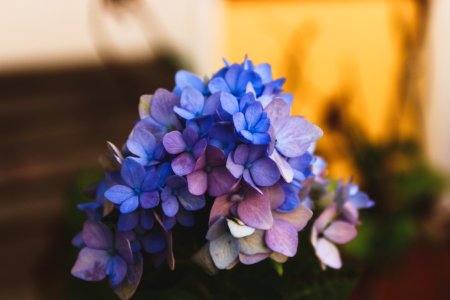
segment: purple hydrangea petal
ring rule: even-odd
[[[171,217],[175,216],[177,214],[179,207],[179,205],[176,197],[172,195],[166,198],[162,203],[162,208],[166,216]]]
[[[127,265],[125,261],[119,256],[115,256],[110,259],[108,264],[107,273],[110,279],[111,284],[113,285],[117,285],[121,283],[124,279],[126,275],[127,271]]]
[[[110,201],[116,204],[120,204],[129,199],[135,196],[135,191],[129,187],[128,186],[120,185],[114,185],[105,192],[105,197]]]
[[[153,228],[155,220],[154,219],[153,212],[150,210],[146,210],[144,209],[140,211],[140,224],[144,229],[149,230]]]
[[[321,261],[325,265],[335,269],[339,269],[342,267],[342,263],[339,252],[337,248],[334,244],[323,238],[319,238],[315,247],[316,254]]]
[[[136,142],[143,147],[143,150],[148,153],[153,151],[155,149],[156,145],[156,141],[154,135],[149,131],[142,127],[139,127],[132,131],[131,140]],[[134,152],[128,146],[128,148],[132,153],[137,154],[139,154]]]
[[[260,229],[266,230],[272,228],[273,220],[270,207],[270,202],[268,198],[264,195],[252,190],[246,192],[244,200],[239,203],[237,208],[237,212],[241,220],[247,225],[255,228]]]
[[[260,253],[252,255],[248,255],[241,253],[239,253],[239,261],[245,265],[251,265],[260,262],[269,257],[269,254],[267,253]]]
[[[217,167],[212,170],[208,175],[208,192],[210,196],[216,197],[224,194],[230,191],[232,186],[235,184],[236,180],[233,175],[229,172],[227,168],[223,166],[224,167]]]
[[[239,112],[239,107],[238,100],[232,95],[228,93],[224,92],[220,94],[220,102],[222,109],[226,112],[231,115],[233,115],[238,112]]]
[[[182,133],[183,138],[187,146],[192,148],[198,139],[198,135],[196,131],[192,128],[190,127],[188,127],[184,129]]]
[[[96,221],[88,221],[90,220],[84,222],[82,233],[83,240],[86,246],[90,248],[97,249],[107,249],[112,246],[113,241],[112,240],[112,234],[109,228],[103,223]]]
[[[198,196],[202,195],[206,192],[208,185],[208,180],[207,173],[202,170],[200,170],[194,172],[187,175],[187,179],[189,192],[193,194],[194,195],[198,195]]]
[[[263,193],[261,189],[257,186],[253,180],[253,179],[251,175],[250,170],[246,169],[245,169],[243,173],[243,178],[246,183],[247,183],[253,188],[257,191],[262,194]]]
[[[153,191],[149,192],[144,192],[140,194],[139,198],[141,206],[146,209],[156,207],[159,203],[160,200],[158,191]]]
[[[240,112],[239,112],[233,115],[233,123],[236,130],[237,131],[239,132],[246,129],[247,125],[244,114]]]
[[[167,241],[165,236],[163,232],[161,231],[152,231],[146,235],[143,239],[142,243],[144,248],[146,252],[151,253],[156,253],[161,251],[164,250],[167,245]]]
[[[205,104],[203,110],[203,114],[206,115],[212,115],[216,114],[218,108],[220,103],[221,93],[214,93],[206,99]]]
[[[183,176],[189,174],[194,170],[196,161],[192,155],[193,154],[187,153],[182,153],[176,157],[172,162],[171,165],[174,173],[179,176]]]
[[[228,86],[228,85],[223,78],[218,77],[210,80],[210,81],[208,84],[208,88],[212,94],[216,93],[217,92],[225,92],[229,93],[231,92]]]
[[[269,248],[278,253],[280,253],[288,257],[292,257],[296,254],[297,250],[298,242],[298,234],[296,229],[289,223],[285,221],[281,220],[274,220],[273,225],[266,233],[265,238],[266,243]]]
[[[193,195],[187,190],[189,189],[183,189],[179,191],[178,195],[178,199],[180,203],[183,207],[185,209],[188,211],[195,211],[200,209],[204,207],[205,205],[205,200],[204,196],[199,196]]]
[[[239,253],[239,244],[238,240],[233,237],[229,234],[225,234],[220,237],[211,241],[210,240],[209,249],[213,262],[218,269],[225,269],[235,262],[238,257]]]
[[[79,232],[72,238],[71,243],[74,247],[78,248],[82,248],[86,246],[85,245],[82,236],[82,232]]]
[[[229,214],[230,209],[233,204],[231,201],[228,201],[227,196],[220,196],[222,197],[217,197],[214,201],[213,206],[211,207],[209,219],[209,224],[210,226],[216,222],[216,221],[222,217],[227,217]]]
[[[334,221],[324,230],[323,235],[328,239],[333,242],[337,244],[343,244],[347,243],[356,237],[357,233],[356,227],[353,225],[346,222],[340,221]]]
[[[188,120],[194,119],[196,115],[187,110],[176,106],[173,110],[174,110],[174,112],[182,118]]]
[[[271,209],[274,210],[278,208],[284,201],[285,197],[284,191],[281,186],[280,184],[276,184],[269,187],[264,187],[262,190],[264,194],[269,200],[271,205]]]
[[[275,163],[268,157],[264,157],[254,162],[252,168],[251,166],[250,172],[255,183],[259,186],[270,186],[276,183],[280,178],[280,173]]]
[[[139,221],[139,214],[138,210],[128,214],[120,214],[118,221],[117,227],[119,231],[129,231],[135,228]]]
[[[141,159],[141,158],[145,158],[147,155],[143,145],[137,142],[132,140],[128,140],[126,144],[127,148],[132,154],[136,155],[139,163],[142,164],[141,161],[145,163],[145,159]],[[136,159],[137,158],[132,157],[135,161]]]
[[[132,264],[133,262],[133,252],[132,254],[131,244],[127,237],[125,233],[118,232],[116,235],[115,242],[115,248],[118,254],[124,259],[127,264]]]
[[[139,203],[139,197],[136,195],[132,197],[123,202],[122,203],[120,206],[120,212],[124,214],[133,212],[138,207]]]
[[[76,277],[82,279],[86,281],[101,281],[106,277],[108,264],[110,258],[106,250],[102,250],[87,248],[83,248],[79,253],[76,261],[74,265],[71,270],[71,274]]]
[[[323,232],[324,230],[328,225],[333,220],[336,215],[336,206],[335,204],[331,204],[323,211],[322,212],[316,220],[314,226],[317,230],[319,232]]]
[[[162,220],[162,225],[164,230],[166,231],[170,231],[176,224],[176,217],[169,217],[165,215],[163,215]]]
[[[192,153],[195,159],[197,159],[205,153],[207,145],[208,144],[206,139],[202,139],[195,143],[195,144],[192,150]]]
[[[182,133],[178,131],[172,131],[164,135],[163,139],[163,143],[164,147],[168,153],[173,154],[177,154],[181,153],[185,150],[186,146]]]
[[[237,164],[233,161],[232,156],[234,155],[230,154],[228,157],[226,164],[226,167],[235,178],[240,178],[242,175],[244,171],[244,166],[240,164]]]
[[[161,179],[159,174],[165,173],[163,172],[165,171],[161,172],[160,169],[157,170],[153,168],[148,171],[147,171],[142,184],[141,187],[141,192],[147,192],[155,190],[158,186],[160,179]]]
[[[292,168],[289,164],[286,159],[279,154],[277,150],[274,150],[270,156],[270,157],[276,164],[279,170],[281,175],[286,182],[288,183],[292,182],[294,175],[293,169]]]
[[[301,231],[307,224],[308,222],[311,218],[313,214],[311,210],[307,207],[304,205],[300,205],[295,209],[287,213],[283,213],[274,211],[273,214],[274,219],[283,220],[289,223],[294,226],[297,231]]]
[[[199,91],[203,91],[205,88],[205,86],[202,80],[196,75],[190,72],[183,70],[181,70],[176,73],[175,78],[176,86],[180,88],[182,90],[187,87],[191,87]]]
[[[164,125],[167,129],[171,127],[174,128],[179,129],[181,126],[180,122],[177,117],[173,111],[174,106],[179,105],[179,98],[172,93],[164,89],[157,89],[154,94],[151,101],[150,106],[150,110],[152,118],[156,120],[159,124]]]
[[[206,160],[208,165],[212,167],[221,166],[225,165],[227,159],[223,151],[220,149],[216,147],[212,146],[208,146],[206,150]]]
[[[135,292],[140,282],[142,276],[143,270],[143,261],[141,253],[135,253],[134,257],[134,261],[133,265],[127,266],[127,273],[125,278],[119,285],[113,286],[115,294],[121,299],[130,299]]]
[[[273,126],[276,131],[278,131],[280,126],[284,124],[284,123],[289,117],[290,113],[290,109],[289,105],[283,100],[278,98],[274,100],[265,108],[265,112],[266,112],[270,120],[271,125]]]
[[[247,145],[243,144],[240,145],[239,144],[233,154],[233,160],[236,164],[243,165],[248,161],[249,155],[249,148]]]
[[[128,186],[133,187],[133,188],[140,187],[145,176],[145,170],[143,166],[134,160],[130,158],[126,158],[123,162],[122,164],[121,175],[122,179],[126,182]]]

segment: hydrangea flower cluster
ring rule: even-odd
[[[194,212],[204,209],[209,210],[209,220],[198,220],[208,227],[204,245],[192,258],[209,272],[232,268],[238,263],[253,264],[269,258],[281,264],[297,254],[298,235],[306,226],[313,215],[313,210],[322,207],[327,200],[326,207],[312,225],[311,242],[322,265],[339,269],[342,264],[336,244],[344,244],[356,237],[358,224],[358,209],[372,207],[373,202],[352,183],[345,185],[339,182],[333,192],[333,182],[324,177],[325,162],[314,154],[314,145],[324,132],[303,117],[291,115],[292,95],[282,92],[283,79],[273,79],[270,64],[255,65],[246,58],[243,63],[228,64],[206,81],[187,71],[179,71],[175,77],[176,85],[172,92],[164,89],[157,89],[153,95],[142,95],[139,106],[140,119],[135,125],[122,149],[108,142],[109,154],[108,159],[104,159],[105,179],[96,186],[95,202],[80,204],[79,209],[86,213],[87,218],[82,231],[73,239],[73,243],[80,251],[71,274],[86,281],[98,281],[108,277],[112,288],[121,299],[129,299],[136,290],[143,272],[143,256],[150,258],[156,267],[165,261],[172,270],[175,266],[172,233],[179,226],[192,227],[195,221]]]

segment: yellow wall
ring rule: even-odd
[[[413,22],[415,10],[410,1],[341,1],[228,1],[226,6],[225,31],[226,48],[225,55],[230,61],[241,61],[246,52],[255,63],[266,62],[272,63],[275,76],[287,76],[286,90],[295,94],[294,113],[302,115],[319,124],[324,105],[334,96],[347,90],[351,93],[353,100],[349,107],[352,114],[362,122],[368,135],[375,140],[381,140],[386,132],[387,112],[392,106],[398,84],[399,60],[401,51],[398,31],[393,29],[398,18],[408,23]],[[326,134],[322,141],[326,146],[327,140]]]

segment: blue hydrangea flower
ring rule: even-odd
[[[173,170],[176,175],[183,176],[192,173],[195,167],[196,162],[205,151],[207,144],[207,140],[203,138],[200,140],[194,129],[188,127],[183,130],[183,133],[177,131],[173,131],[166,134],[163,139],[163,144],[167,152],[171,154],[178,155],[172,160],[171,165]]]
[[[128,265],[133,265],[133,256],[129,242],[121,233],[116,233],[114,240],[110,229],[104,223],[93,221],[86,221],[83,228],[82,237],[85,247],[82,248],[74,265],[71,271],[72,275],[78,278],[88,281],[99,281],[108,276],[112,285],[118,285],[124,280],[127,273]]]
[[[206,85],[203,80],[196,75],[188,71],[182,70],[181,70],[176,73],[175,77],[175,81],[176,85],[174,89],[174,93],[179,96],[180,96],[183,90],[188,87],[196,89],[198,91],[204,95],[207,95],[209,92]]]
[[[229,155],[227,161],[227,168],[235,178],[239,178],[243,177],[244,181],[261,193],[263,192],[258,188],[260,187],[273,186],[280,178],[280,173],[275,163],[267,155],[267,146],[241,144],[236,149],[236,150]]]
[[[270,121],[260,102],[254,102],[246,107],[245,112],[238,112],[233,115],[233,123],[235,127],[236,131],[241,139],[245,142],[254,144],[259,145],[270,144],[271,138],[268,132],[270,125]]]
[[[186,120],[190,120],[206,115],[213,115],[217,109],[218,103],[218,96],[211,96],[206,99],[202,93],[195,89],[191,87],[187,87],[182,90],[181,95],[180,102],[180,106],[175,105],[173,108],[174,112],[182,118]]]
[[[153,227],[155,222],[154,217],[154,212],[150,209],[145,209],[139,208],[129,213],[123,213],[119,215],[117,226],[118,230],[124,232],[130,231],[138,226],[146,230],[151,230]]]
[[[121,213],[129,213],[135,210],[140,205],[144,208],[152,208],[158,205],[159,201],[159,194],[157,190],[159,179],[158,173],[153,169],[146,171],[142,165],[130,158],[126,158],[123,162],[121,172],[121,176],[125,184],[118,184],[111,187],[105,192],[105,197],[112,202],[120,206]]]
[[[137,127],[132,133],[126,144],[128,150],[137,157],[130,156],[130,158],[135,160],[144,166],[151,166],[159,163],[159,162],[164,156],[164,149],[161,143],[157,141],[154,135],[148,130],[144,127]]]
[[[209,139],[208,142],[211,145],[216,147],[220,149],[228,156],[229,153],[235,149],[236,144],[238,140],[235,134],[234,125],[231,123],[222,122],[224,123],[216,123],[211,129],[208,134]]]

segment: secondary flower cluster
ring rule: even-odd
[[[194,226],[194,211],[209,209],[209,220],[201,220],[208,228],[205,246],[194,255],[193,259],[211,273],[221,269],[229,269],[238,263],[253,264],[268,258],[282,263],[296,254],[298,245],[298,232],[304,229],[322,199],[333,199],[312,226],[311,241],[322,264],[336,269],[342,265],[336,244],[343,244],[355,238],[358,222],[358,209],[372,206],[373,202],[353,184],[338,184],[335,191],[331,190],[332,182],[323,177],[325,162],[312,154],[315,143],[323,134],[321,129],[302,117],[291,115],[292,95],[282,93],[283,79],[272,79],[270,64],[255,65],[246,58],[240,65],[228,63],[209,80],[203,80],[188,71],[179,71],[175,78],[176,85],[172,92],[162,89],[156,90],[154,94],[142,96],[139,106],[140,119],[135,125],[122,150],[109,143],[109,157],[103,160],[106,178],[95,187],[95,202],[80,204],[79,209],[86,213],[87,218],[82,231],[73,240],[73,244],[81,249],[72,271],[73,276],[89,281],[98,281],[108,277],[112,287],[120,298],[127,299],[133,295],[139,283],[143,270],[143,253],[147,254],[156,266],[166,261],[172,270],[175,266],[173,251],[172,232],[176,226]]]

